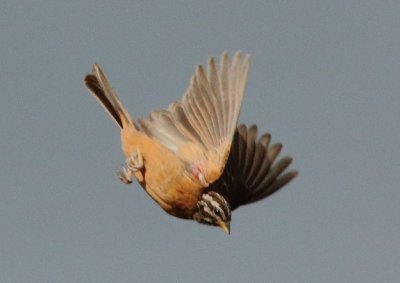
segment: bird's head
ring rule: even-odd
[[[209,191],[202,194],[197,203],[197,207],[193,217],[193,219],[200,223],[209,225],[218,226],[223,229],[226,233],[230,234],[230,228],[231,212],[230,207],[228,203],[224,197],[217,193],[213,191]]]

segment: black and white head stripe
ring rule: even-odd
[[[229,223],[231,219],[231,213],[229,205],[225,198],[219,194],[213,191],[209,191],[203,194],[202,195],[197,204],[197,210],[195,213],[193,219],[201,223],[218,226],[220,222]]]

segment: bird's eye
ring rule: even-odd
[[[215,208],[214,211],[214,213],[216,216],[220,216],[221,214],[221,210],[219,208]]]

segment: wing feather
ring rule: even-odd
[[[252,126],[248,128],[244,125],[238,125],[232,146],[231,154],[226,165],[224,173],[219,181],[211,185],[210,189],[218,191],[228,198],[232,210],[241,205],[245,205],[265,198],[277,191],[287,184],[299,174],[296,170],[286,171],[292,161],[291,157],[277,158],[283,146],[280,143],[269,145],[271,137],[269,133],[264,134],[257,141],[257,126]]]
[[[204,175],[207,181],[212,182],[219,178],[222,173],[228,158],[239,115],[246,83],[249,64],[249,55],[243,56],[240,52],[236,52],[231,62],[228,55],[225,51],[221,56],[219,69],[214,58],[209,59],[207,73],[201,65],[197,66],[189,86],[182,99],[172,104],[165,110],[157,110],[152,112],[149,117],[140,119],[139,123],[146,134],[155,139],[174,152],[184,161],[193,164],[200,161],[204,163],[204,168],[212,168]],[[192,154],[195,150],[196,154]]]

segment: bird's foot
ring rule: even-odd
[[[139,149],[136,149],[131,155],[131,156],[127,158],[126,162],[125,162],[127,167],[133,172],[141,171],[140,170],[144,168],[143,157]]]
[[[202,186],[207,187],[209,186],[209,184],[205,178],[203,171],[201,167],[201,162],[198,162],[194,164],[190,167],[191,172],[195,179],[199,181],[202,185]]]
[[[132,172],[125,167],[127,166],[121,166],[120,168],[116,170],[116,173],[118,177],[124,184],[128,184],[132,183]]]
[[[132,176],[136,173],[136,177],[137,177],[139,181],[143,180],[143,175],[136,172],[142,172],[141,171],[144,167],[143,157],[141,154],[139,149],[136,149],[126,160],[124,165],[119,169],[118,169],[116,173],[119,178],[123,183],[128,184],[132,183]]]

